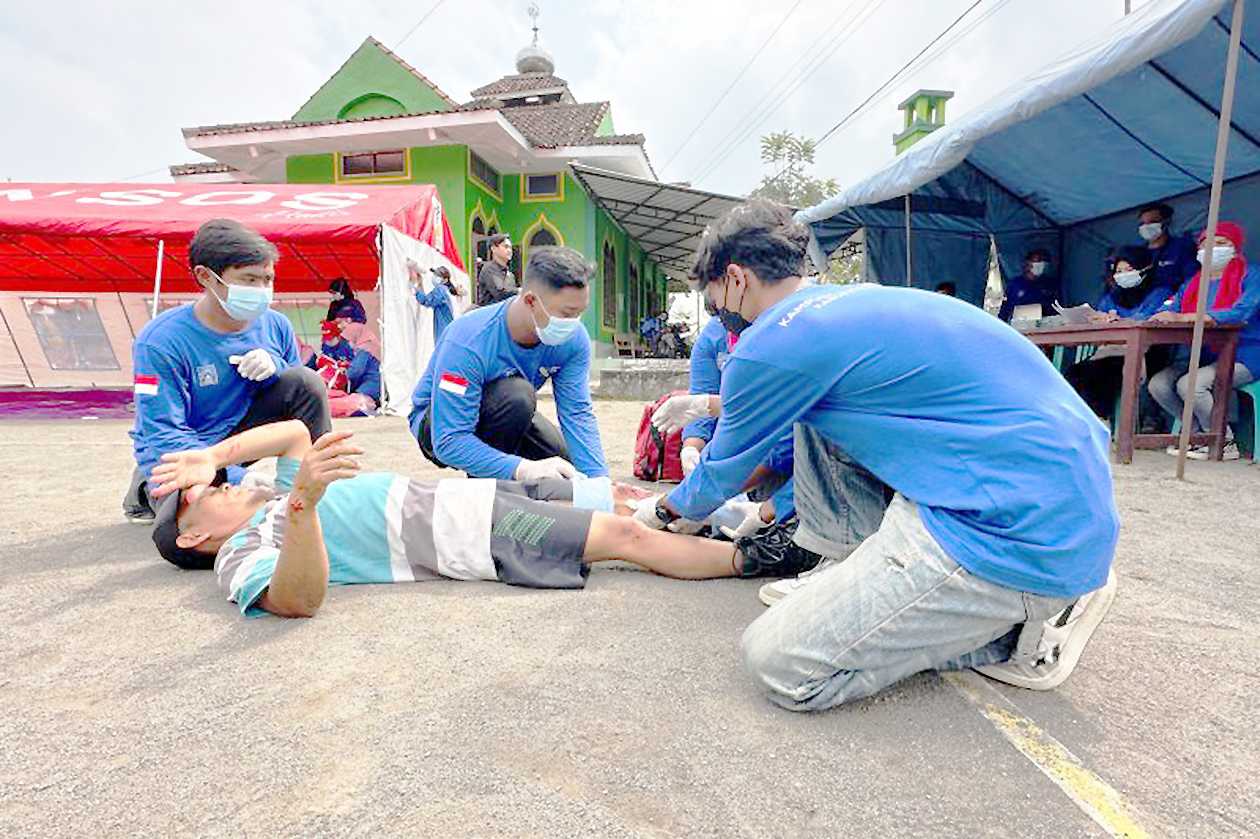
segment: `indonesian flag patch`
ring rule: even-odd
[[[150,396],[156,396],[158,393],[159,381],[157,376],[136,374],[134,378],[134,394],[137,396],[143,395]]]
[[[447,391],[459,396],[465,396],[468,387],[468,383],[467,379],[453,373],[442,373],[439,383],[439,389]]]

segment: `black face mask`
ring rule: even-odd
[[[740,313],[723,307],[717,307],[717,315],[727,331],[734,335],[738,336],[745,330],[753,324]],[[737,307],[741,307],[746,289],[741,295],[740,301]],[[728,290],[724,295],[724,304],[729,291],[729,283],[724,287]]]

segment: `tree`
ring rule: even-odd
[[[808,174],[807,168],[814,164],[816,144],[813,140],[784,131],[766,135],[761,138],[761,162],[773,167],[774,174],[765,176],[749,196],[769,199],[796,208],[812,206],[836,194],[840,190],[836,180],[816,178]]]

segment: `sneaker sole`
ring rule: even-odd
[[[142,516],[132,516],[124,514],[124,517],[126,522],[130,524],[144,526],[152,526],[156,518],[153,516],[146,517]]]
[[[1117,587],[1114,583],[1114,569],[1109,572],[1108,581],[1096,596],[1102,598],[1101,607],[1091,610],[1091,614],[1086,617],[1081,630],[1070,639],[1070,644],[1061,649],[1059,660],[1044,676],[1032,678],[1013,674],[1000,665],[984,666],[973,668],[978,672],[997,681],[1031,690],[1044,691],[1055,689],[1068,679],[1074,671],[1084,650],[1098,627],[1109,611],[1114,601]]]
[[[774,581],[761,586],[758,591],[758,598],[767,607],[772,606],[781,601],[786,595],[773,588],[776,584]]]

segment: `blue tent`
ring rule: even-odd
[[[1101,35],[922,140],[878,172],[797,217],[811,225],[815,261],[864,228],[870,278],[886,284],[906,284],[906,203],[909,198],[912,285],[927,288],[947,279],[957,283],[960,296],[978,303],[983,299],[990,237],[995,241],[1003,278],[1020,273],[1025,252],[1039,246],[1058,256],[1066,302],[1093,302],[1100,293],[1105,254],[1116,245],[1138,242],[1136,209],[1147,202],[1164,201],[1175,207],[1174,230],[1197,232],[1205,226],[1233,0],[1160,0],[1131,13]],[[1220,218],[1240,222],[1260,250],[1260,16],[1260,14],[1244,24]]]

